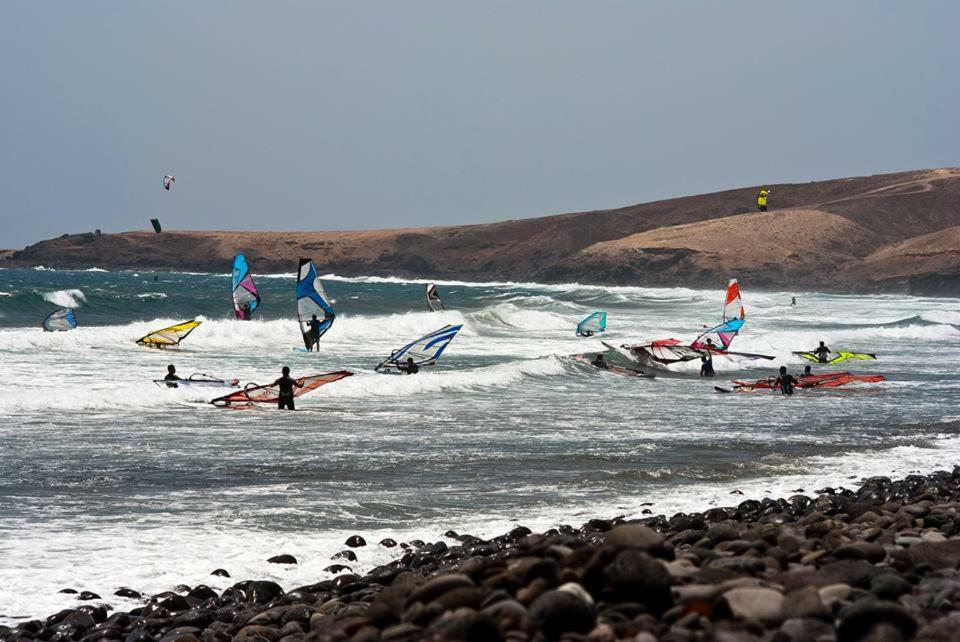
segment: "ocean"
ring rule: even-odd
[[[48,614],[79,603],[61,588],[93,591],[114,608],[133,608],[140,603],[112,595],[121,586],[149,594],[203,583],[220,590],[243,578],[273,579],[287,589],[332,577],[325,569],[351,534],[368,540],[351,567],[360,573],[401,554],[376,544],[382,539],[439,541],[447,530],[492,537],[521,524],[537,530],[590,519],[688,511],[857,483],[862,477],[928,472],[960,463],[960,341],[960,300],[899,296],[846,296],[801,292],[758,292],[741,282],[748,321],[734,348],[777,356],[774,362],[715,360],[716,379],[696,377],[699,362],[679,369],[688,376],[641,379],[597,371],[570,356],[602,349],[597,338],[575,338],[574,325],[594,309],[608,311],[607,341],[614,344],[666,337],[689,339],[719,320],[725,283],[709,290],[437,281],[447,312],[427,312],[423,282],[398,279],[322,277],[339,315],[317,353],[301,353],[291,274],[257,275],[264,302],[251,323],[232,320],[229,274],[0,269],[0,503],[0,624]],[[221,410],[210,406],[211,390],[170,390],[154,385],[172,362],[183,376],[195,372],[268,384],[285,364],[298,376],[348,368],[355,375],[297,399],[298,412]],[[887,382],[795,394],[716,395],[712,387],[733,378],[764,378],[782,364],[797,372],[805,364],[790,351],[813,348],[820,339],[835,349],[876,352],[879,360],[848,363],[852,372],[887,375]],[[465,324],[436,367],[408,377],[378,375],[371,369],[394,348],[447,323]],[[160,351],[138,347],[133,341],[153,329],[195,317],[203,322],[178,350]],[[58,306],[74,306],[80,327],[72,332],[43,333],[39,321]],[[298,565],[269,564],[268,556],[292,553]],[[217,567],[228,569],[232,579],[209,575]]]

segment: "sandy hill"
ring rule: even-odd
[[[771,212],[755,212],[756,186],[641,204],[623,208],[465,226],[350,232],[130,232],[118,234],[72,234],[41,242],[0,258],[0,266],[44,264],[50,266],[224,271],[234,253],[244,251],[258,272],[293,271],[298,255],[314,257],[321,270],[348,275],[390,275],[430,278],[562,281],[648,285],[715,285],[735,273],[754,287],[856,291],[878,290],[950,293],[960,268],[947,238],[957,239],[960,221],[960,168],[948,168],[793,184],[772,185]]]

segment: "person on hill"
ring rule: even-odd
[[[286,409],[295,410],[294,397],[294,388],[303,386],[290,376],[290,368],[285,365],[282,369],[282,376],[269,385],[278,387],[278,409],[282,410]]]
[[[319,351],[320,326],[320,322],[315,314],[313,314],[311,319],[308,323],[309,326],[310,340],[311,345],[310,350],[314,350]]]
[[[792,395],[797,382],[795,377],[787,372],[786,366],[781,366],[779,369],[779,374],[774,383],[774,388],[779,388],[782,394],[787,395]]]
[[[175,365],[171,364],[167,366],[167,373],[164,378],[165,381],[179,381],[183,380],[176,374],[176,370]]]
[[[829,356],[831,352],[830,348],[825,345],[824,341],[820,341],[818,347],[811,351],[818,359],[819,363],[827,363],[829,360]]]
[[[758,210],[762,212],[767,212],[768,198],[770,191],[765,186],[761,186],[758,192],[757,197],[757,202]]]
[[[596,368],[606,370],[610,367],[603,354],[604,353],[598,353],[595,357],[590,363]]]
[[[700,358],[702,363],[700,371],[700,376],[709,377],[715,376],[715,373],[712,362],[712,355],[708,353],[708,354]]]
[[[398,369],[405,374],[410,375],[417,374],[419,371],[419,367],[414,361],[412,357],[408,357],[406,362],[397,364]]]

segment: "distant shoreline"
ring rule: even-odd
[[[335,232],[136,231],[111,234],[67,234],[17,250],[0,252],[0,267],[88,268],[222,272],[236,253],[245,253],[254,273],[290,272],[300,256],[313,258],[322,272],[354,277],[369,276],[482,282],[486,281],[717,288],[734,276],[754,290],[847,293],[901,293],[925,296],[960,296],[960,210],[960,168],[946,168],[796,184],[773,185],[771,211],[756,212],[754,187],[605,210],[464,226]]]

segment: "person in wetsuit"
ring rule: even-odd
[[[610,367],[603,354],[599,352],[591,362],[591,366],[592,365],[597,368],[606,370]]]
[[[398,363],[398,369],[405,374],[410,375],[417,374],[419,371],[419,367],[414,361],[412,357],[408,357],[405,363]]]
[[[278,399],[278,409],[282,410],[284,409],[295,410],[294,399],[294,388],[303,386],[290,376],[290,368],[285,365],[282,369],[282,376],[272,383],[271,386],[277,386],[279,390]]]
[[[309,329],[311,345],[311,351],[315,348],[319,352],[320,322],[315,314],[314,314],[308,323],[310,330]]]
[[[802,376],[811,376],[813,375],[812,371],[812,367],[810,365],[806,365]]]
[[[792,395],[797,382],[795,377],[787,372],[786,366],[781,366],[779,370],[779,375],[776,379],[774,385],[775,388],[779,388],[782,394],[787,395]]]
[[[829,356],[831,351],[829,347],[825,346],[824,342],[820,341],[818,347],[811,351],[813,355],[816,355],[820,363],[827,363],[829,360]]]
[[[247,301],[241,305],[241,320],[251,320],[251,312],[250,305]]]
[[[175,365],[171,364],[167,366],[167,373],[164,378],[165,381],[180,381],[182,380],[176,373]]]
[[[708,377],[715,376],[715,372],[712,363],[712,355],[708,354],[701,358],[702,365],[700,371],[700,376]]]

